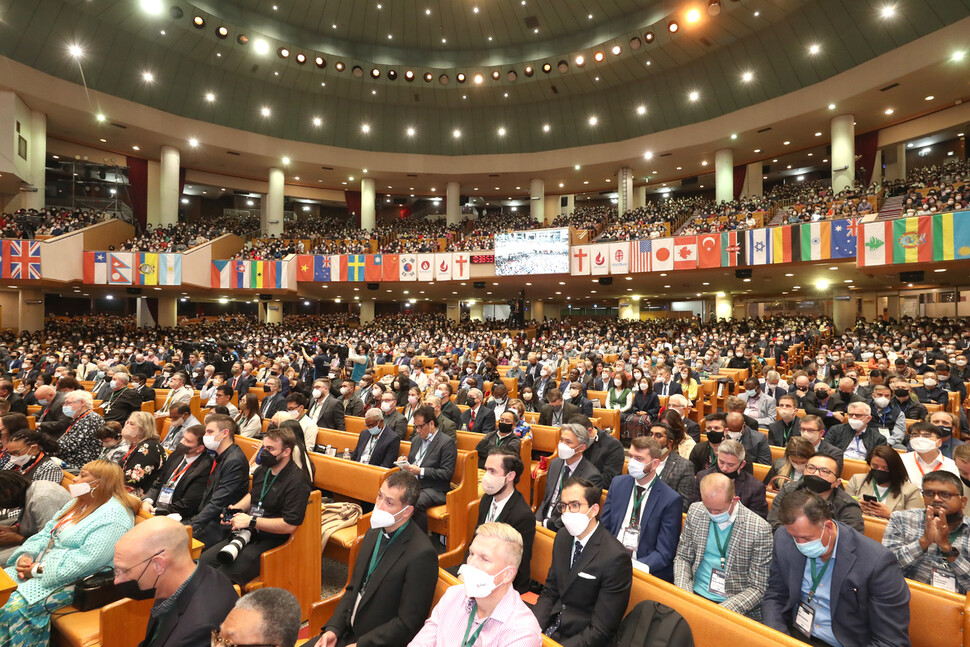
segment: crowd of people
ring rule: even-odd
[[[960,161],[955,159],[946,164],[925,166],[912,170],[904,181],[889,182],[886,186],[887,194],[902,197],[903,202],[902,207],[903,215],[911,216],[962,210],[968,209],[968,177],[970,177],[970,161],[966,160]],[[918,189],[926,190],[925,196]]]
[[[807,182],[782,184],[771,191],[771,199],[776,203],[787,204],[780,224],[794,224],[824,220],[840,219],[861,217],[876,210],[876,203],[883,188],[875,183],[866,186],[858,182],[853,186],[838,192],[833,192],[830,180],[814,180]]]
[[[40,210],[19,210],[13,213],[3,213],[0,217],[0,238],[31,239],[38,235],[50,237],[54,237],[111,219],[111,215],[105,212],[85,209],[73,209],[58,207],[46,207]]]

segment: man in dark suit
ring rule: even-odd
[[[260,409],[260,414],[263,419],[270,419],[278,412],[286,409],[286,402],[285,397],[281,392],[281,382],[278,376],[271,376],[265,381],[265,386],[268,390],[262,401]]]
[[[659,478],[683,498],[683,512],[687,512],[697,493],[698,485],[695,479],[695,470],[692,462],[684,458],[675,450],[671,450],[675,439],[675,433],[668,423],[660,421],[652,423],[649,429],[649,436],[658,443],[663,453],[657,472]]]
[[[227,383],[232,387],[235,393],[237,393],[240,399],[244,397],[250,388],[255,384],[255,380],[251,375],[252,366],[247,363],[248,371],[244,373],[244,367],[237,362],[232,367],[231,372],[232,374]]]
[[[436,418],[436,422],[439,430],[448,435],[457,441],[457,426],[449,417],[444,414],[442,410],[441,399],[435,395],[428,395],[425,399],[425,403],[433,408]]]
[[[536,403],[546,402],[550,391],[557,388],[552,373],[552,369],[547,366],[541,366],[538,378],[536,378],[531,385]]]
[[[421,489],[417,478],[406,472],[396,472],[389,475],[380,488],[370,529],[365,535],[353,569],[353,574],[332,616],[319,637],[309,640],[305,645],[313,647],[319,644],[341,647],[352,644],[375,645],[407,645],[419,631],[430,613],[437,581],[438,566],[437,555],[429,538],[411,521]]]
[[[406,440],[408,423],[404,416],[396,410],[396,397],[392,392],[386,391],[381,395],[380,406],[380,410],[384,418],[384,426],[391,429],[396,432],[401,440]]]
[[[140,395],[128,387],[130,377],[122,371],[117,371],[109,384],[110,394],[102,403],[104,421],[114,421],[124,424],[132,413],[141,410],[142,401]]]
[[[847,413],[850,422],[834,426],[828,430],[823,441],[837,447],[844,457],[859,460],[865,460],[871,450],[878,445],[887,444],[887,439],[879,432],[877,428],[869,424],[872,418],[868,411],[868,405],[864,403],[853,403]],[[858,431],[853,425],[858,426]]]
[[[545,584],[533,611],[543,632],[562,645],[570,647],[598,647],[611,644],[628,605],[632,583],[632,562],[623,546],[597,518],[601,493],[600,485],[574,476],[563,484],[562,502],[568,524],[555,535],[551,563]]]
[[[656,476],[656,470],[663,456],[662,448],[653,438],[639,437],[632,440],[630,451],[629,473],[615,477],[610,485],[601,520],[603,527],[620,542],[634,559],[648,567],[650,574],[673,583],[673,563],[681,530],[683,503],[682,497]]]
[[[145,385],[145,377],[141,375],[133,375],[130,379],[131,389],[138,394],[142,402],[155,402],[155,389]]]
[[[777,371],[772,371],[767,372],[766,379],[760,382],[760,388],[765,394],[774,399],[777,406],[781,397],[788,394],[788,390],[779,385],[780,375]]]
[[[352,416],[359,417],[363,415],[364,409],[362,400],[355,394],[354,382],[348,379],[343,381],[340,392],[340,401],[344,411],[345,416]]]
[[[565,423],[571,420],[574,415],[582,413],[575,405],[564,402],[561,391],[557,388],[550,388],[546,395],[547,404],[541,406],[539,412],[538,425],[560,427]]]
[[[846,403],[842,402],[837,393],[833,393],[827,384],[823,382],[817,382],[814,386],[814,391],[803,398],[802,407],[807,413],[821,417],[826,428],[845,422]],[[853,397],[858,398],[854,393]]]
[[[224,538],[224,527],[220,524],[222,514],[226,508],[243,498],[249,492],[249,462],[244,452],[235,444],[234,439],[237,428],[236,423],[226,414],[210,414],[206,419],[203,443],[207,450],[215,451],[215,467],[209,475],[198,512],[189,522],[193,530],[193,536],[208,547],[217,543]]]
[[[726,419],[727,427],[726,438],[741,442],[747,456],[747,464],[745,468],[749,473],[753,473],[753,463],[771,465],[772,461],[771,452],[767,437],[762,433],[745,425],[742,414],[732,411],[727,414]]]
[[[503,412],[502,417],[496,430],[484,435],[475,447],[478,457],[478,470],[485,470],[487,456],[491,448],[504,447],[509,449],[519,455],[521,448],[521,439],[513,433],[515,425],[513,416],[515,416],[514,411]]]
[[[377,409],[371,408],[366,413],[364,418],[367,429],[359,435],[359,440],[351,456],[352,460],[363,463],[389,468],[393,467],[395,462],[400,454],[400,439],[395,431],[385,425],[381,412]]]
[[[472,389],[468,391],[466,404],[470,408],[461,413],[461,424],[459,428],[465,430],[477,433],[486,434],[496,430],[496,423],[494,411],[488,405],[484,403],[483,393],[477,389]]]
[[[149,513],[163,515],[177,513],[184,519],[191,519],[198,511],[212,467],[213,460],[206,450],[203,440],[205,429],[202,425],[195,425],[186,429],[182,436],[177,449],[165,461],[153,487],[145,494],[142,507]]]
[[[441,413],[447,417],[455,423],[456,429],[461,427],[462,422],[462,412],[455,403],[451,401],[452,390],[451,386],[447,381],[443,381],[436,387],[436,397],[441,398]]]
[[[811,415],[802,416],[800,430],[802,437],[812,443],[816,454],[825,454],[832,457],[836,461],[840,474],[843,467],[843,450],[822,436],[825,431],[822,419],[817,416]],[[838,425],[832,428],[837,430],[835,438],[841,441],[842,433],[840,430],[842,426]]]
[[[788,495],[782,502],[779,520],[784,527],[776,530],[768,584],[762,608],[763,624],[803,640],[809,635],[819,645],[909,645],[910,592],[894,554],[886,548],[850,527],[834,520],[829,506],[815,494],[802,489]],[[810,576],[817,570],[818,585]]]
[[[770,445],[786,447],[790,438],[801,435],[800,430],[800,418],[796,415],[798,407],[797,397],[785,394],[778,399],[777,412],[782,418],[768,425],[768,441]]]
[[[66,394],[58,392],[51,385],[43,385],[35,390],[34,394],[42,409],[35,414],[37,422],[36,429],[44,433],[55,440],[61,437],[74,420],[64,415],[62,409]]]
[[[427,533],[427,508],[444,504],[457,461],[457,448],[454,440],[437,430],[433,408],[423,405],[415,411],[413,418],[414,429],[420,438],[412,442],[407,464],[400,468],[418,477],[421,487],[421,493],[416,503],[413,517],[416,524]]]
[[[338,430],[342,431],[346,429],[345,424],[345,412],[340,400],[331,396],[331,381],[325,377],[313,381],[312,404],[308,412],[309,417],[321,428]]]
[[[592,401],[585,396],[585,388],[581,382],[576,381],[567,385],[563,393],[566,397],[565,402],[577,408],[579,412],[588,417],[592,417],[593,407]]]
[[[678,394],[683,395],[683,391],[679,382],[673,380],[670,369],[663,365],[658,371],[658,379],[655,383],[653,388],[658,397],[663,396],[668,396]]]
[[[155,600],[145,636],[139,647],[173,647],[206,645],[210,640],[211,633],[232,609],[238,597],[230,580],[223,574],[205,565],[196,565],[191,556],[184,526],[176,520],[166,517],[156,517],[137,524],[117,542],[114,555],[115,584],[125,596],[141,599],[154,596]]]
[[[513,585],[519,593],[529,592],[530,572],[524,565],[530,564],[536,529],[535,519],[530,506],[516,487],[524,471],[524,465],[518,453],[506,447],[492,447],[486,458],[482,486],[485,493],[479,504],[476,528],[486,522],[499,522],[508,524],[518,531],[523,541],[522,566],[517,573]]]
[[[736,495],[744,506],[763,518],[767,517],[769,510],[766,495],[766,487],[764,483],[745,469],[746,449],[737,441],[725,440],[718,445],[716,462],[708,468],[697,473],[695,481],[699,484],[707,474],[720,473],[733,480]],[[696,489],[691,503],[697,502],[701,500],[699,492]]]
[[[604,487],[607,487],[614,477],[622,473],[625,455],[622,443],[607,430],[601,430],[595,427],[587,416],[580,413],[574,415],[567,419],[568,423],[580,424],[587,429],[590,439],[590,444],[584,454],[585,458],[593,464],[600,473]]]
[[[10,406],[10,413],[21,413],[28,416],[27,404],[21,396],[14,391],[13,383],[7,379],[0,379],[0,398],[6,399]]]
[[[579,478],[589,481],[602,488],[604,484],[600,471],[583,455],[591,443],[588,430],[580,424],[567,423],[562,429],[557,450],[557,457],[550,461],[543,500],[536,510],[535,519],[545,527],[557,531],[562,528],[561,513],[558,506],[565,481],[571,477]]]

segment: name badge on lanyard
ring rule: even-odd
[[[949,591],[954,593],[958,593],[956,579],[954,575],[948,570],[937,568],[933,568],[931,580],[931,585],[934,587]]]
[[[722,596],[726,596],[726,574],[724,570],[720,569],[712,569],[708,588],[711,593]]]
[[[621,534],[621,541],[624,547],[631,556],[635,554],[639,544],[640,528],[636,526],[631,526],[624,528]]]
[[[803,602],[799,602],[797,611],[794,623],[796,628],[806,636],[811,637],[814,621],[815,609]]]
[[[163,487],[160,491],[157,503],[160,506],[169,506],[172,501],[174,493],[174,487]]]

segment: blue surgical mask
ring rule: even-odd
[[[720,524],[728,522],[730,519],[730,510],[724,512],[716,514],[711,514],[709,511],[708,513],[711,519],[715,523]]]
[[[69,406],[66,405],[62,406],[62,412],[66,417],[73,418],[74,414],[74,413],[73,409]]]
[[[757,394],[756,390],[750,389],[745,391],[746,395],[750,398],[754,398]]]
[[[376,427],[368,428],[369,433],[373,436],[376,436],[380,434],[382,430],[380,427],[374,426]]]
[[[826,552],[827,548],[823,542],[821,536],[818,539],[803,543],[795,543],[797,549],[807,558],[819,558]]]

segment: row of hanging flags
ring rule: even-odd
[[[182,284],[182,255],[177,253],[156,253],[85,251],[83,261],[83,282],[87,284],[177,286]]]
[[[470,276],[470,267],[474,264],[494,263],[494,254],[474,254],[461,252],[456,253],[400,254],[320,255],[298,255],[296,277],[298,282],[325,282],[364,281],[368,282],[393,281],[431,281],[468,280]]]

